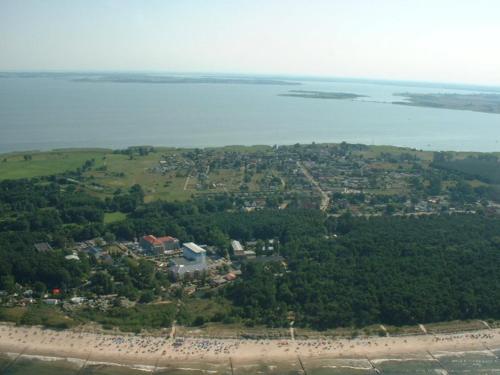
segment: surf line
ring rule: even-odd
[[[15,364],[18,360],[26,351],[28,347],[29,346],[27,346],[10,362],[5,365],[4,368],[1,369],[1,373],[3,373],[5,372]]]
[[[432,359],[438,363],[441,368],[442,368],[445,373],[445,375],[449,375],[449,374],[448,370],[444,367],[440,360],[434,356],[431,352],[427,350],[427,352]]]
[[[91,354],[91,352],[89,352],[86,359],[85,360],[85,361],[81,368],[78,370],[77,375],[83,374],[83,372],[87,365],[89,361]]]
[[[307,375],[307,372],[299,355],[297,355],[298,360],[301,367],[304,375]]]
[[[382,373],[381,370],[378,369],[368,357],[366,357],[366,358],[368,362],[372,368],[377,374],[381,374]]]
[[[483,345],[489,353],[493,355],[497,360],[499,359],[498,355],[495,354],[487,345],[483,343]]]

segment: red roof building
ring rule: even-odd
[[[166,251],[172,251],[177,250],[180,248],[179,244],[179,240],[175,238],[170,236],[156,237],[152,235],[147,235],[142,237],[140,241],[140,245],[145,251],[160,254],[158,253],[163,253]]]

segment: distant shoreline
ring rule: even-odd
[[[476,83],[454,82],[422,81],[394,79],[345,77],[310,75],[276,74],[276,73],[233,73],[215,72],[154,71],[122,70],[118,71],[110,70],[96,70],[88,71],[70,70],[66,71],[14,70],[9,71],[0,71],[0,78],[58,78],[76,76],[102,76],[106,75],[123,76],[131,75],[140,76],[168,76],[191,77],[198,76],[217,77],[240,78],[246,79],[251,78],[286,81],[322,82],[358,83],[365,84],[415,87],[437,88],[459,90],[467,90],[491,92],[500,92],[500,85],[495,85]]]
[[[407,99],[407,101],[395,101],[391,104],[431,108],[457,110],[464,110],[476,112],[495,114],[500,114],[500,94],[426,94],[404,93],[396,93],[393,95],[402,97]]]
[[[313,99],[327,99],[342,100],[346,100],[350,99],[352,100],[364,97],[368,97],[365,95],[361,95],[352,93],[338,92],[311,91],[305,90],[289,90],[287,93],[279,94],[279,96],[288,97],[306,98]]]
[[[198,149],[243,150],[250,150],[255,148],[264,149],[270,149],[274,147],[289,147],[298,144],[302,146],[306,146],[314,144],[321,146],[331,145],[336,146],[345,143],[341,141],[333,142],[315,142],[301,142],[277,144],[230,144],[219,146],[214,146],[210,145],[204,146],[177,146],[146,144],[141,145],[136,144],[120,147],[93,146],[71,147],[56,147],[44,149],[25,149],[0,152],[0,157],[5,156],[22,156],[26,154],[74,153],[109,152],[144,147],[150,147],[159,150],[176,150],[181,151]],[[410,152],[422,152],[426,153],[441,152],[449,152],[459,154],[500,154],[500,148],[495,151],[465,150],[440,149],[438,150],[388,144],[370,144],[359,142],[345,142],[350,145],[355,145],[364,147],[377,149],[378,148],[383,149],[402,150]],[[387,105],[392,103],[383,103]]]
[[[394,93],[393,96],[405,98],[407,101],[388,101],[362,100],[361,102],[369,103],[388,104],[410,106],[428,108],[468,111],[492,114],[500,114],[500,94],[492,93],[471,94],[441,93]],[[343,92],[311,91],[305,90],[289,90],[288,92],[279,94],[277,96],[312,99],[355,100],[361,98],[369,98],[369,96],[359,94]]]

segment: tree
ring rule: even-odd
[[[104,240],[109,243],[112,242],[114,242],[116,240],[116,236],[112,233],[108,231],[107,233],[106,231],[103,237]]]
[[[46,285],[42,282],[38,281],[34,283],[34,288],[33,286],[34,293],[36,297],[40,298],[44,296],[47,290]]]
[[[139,302],[144,303],[149,303],[153,301],[155,297],[155,296],[152,290],[146,290],[142,292],[141,295]]]
[[[15,280],[13,276],[11,275],[5,275],[0,277],[0,289],[7,291],[9,293],[13,293],[15,289]]]
[[[110,275],[106,272],[102,271],[98,271],[90,278],[91,288],[93,292],[99,295],[108,294],[112,293],[114,290],[114,286],[113,281]]]

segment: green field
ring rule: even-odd
[[[104,216],[104,224],[108,224],[125,220],[127,216],[124,213],[120,212],[113,212],[111,213],[105,213]]]
[[[33,152],[6,154],[0,156],[0,180],[9,179],[31,178],[34,177],[51,175],[68,171],[75,170],[83,165],[86,160],[95,159],[97,163],[109,151],[96,149],[92,150],[80,149],[82,150],[71,150],[44,152]],[[24,155],[31,156],[31,160],[25,160]]]
[[[32,152],[16,153],[0,155],[0,180],[28,178],[58,174],[71,171],[75,171],[83,166],[86,161],[94,160],[93,166],[78,179],[83,187],[91,194],[100,197],[112,196],[118,189],[125,190],[136,184],[141,185],[146,193],[145,202],[156,200],[175,201],[184,201],[190,199],[193,195],[213,193],[238,192],[243,181],[244,174],[242,169],[217,169],[209,172],[206,188],[202,186],[202,182],[190,168],[162,173],[155,171],[162,157],[190,151],[190,149],[156,148],[145,156],[136,154],[132,157],[122,153],[115,153],[111,150],[101,149],[73,149],[42,152]],[[204,150],[213,155],[220,155],[226,152],[235,152],[245,154],[258,152],[263,153],[272,152],[272,148],[268,146],[227,146],[219,148],[208,148]],[[263,175],[255,174],[249,186],[250,191],[259,191],[258,181]],[[122,219],[116,214],[107,214],[105,218],[107,223]]]

